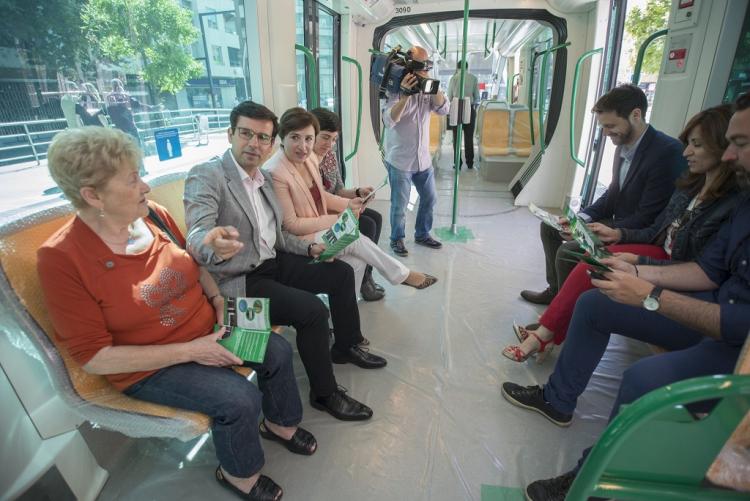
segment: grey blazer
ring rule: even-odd
[[[223,295],[242,297],[245,293],[245,275],[255,269],[259,264],[260,257],[257,219],[229,150],[221,157],[216,157],[191,169],[186,179],[184,197],[185,215],[188,232],[187,239],[187,250],[194,259],[208,270],[216,280]],[[271,177],[268,173],[261,171],[266,181],[260,190],[268,204],[272,208],[276,224],[276,240],[275,249],[288,253],[306,255],[309,243],[298,238],[282,229],[281,224],[283,216],[275,196]],[[206,233],[215,227],[228,225],[236,227],[244,246],[239,253],[224,262],[215,254],[210,246],[202,244]]]

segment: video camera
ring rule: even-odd
[[[370,79],[372,83],[378,86],[380,98],[385,97],[386,91],[395,94],[400,93],[410,95],[419,93],[430,94],[436,94],[439,89],[440,81],[419,76],[414,72],[421,71],[428,71],[432,69],[433,62],[429,60],[419,61],[413,59],[410,52],[402,53],[399,45],[387,54],[373,54],[371,61],[371,72]],[[414,74],[419,82],[412,89],[401,88],[401,82],[407,74]]]

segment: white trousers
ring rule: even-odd
[[[369,265],[378,270],[382,276],[392,284],[397,285],[402,283],[408,277],[410,270],[399,261],[387,254],[365,235],[360,234],[359,238],[349,245],[335,257],[347,263],[353,268],[355,275],[355,284],[361,285],[364,275],[365,267]],[[326,230],[316,233],[315,238],[315,243],[324,243],[322,236]]]

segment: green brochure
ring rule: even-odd
[[[571,262],[580,262],[588,265],[595,271],[601,273],[614,271],[608,266],[598,260],[600,259],[591,255],[563,249],[562,249],[564,256],[563,260]]]
[[[569,220],[569,224],[571,229],[571,234],[577,243],[587,252],[595,258],[599,259],[613,255],[605,248],[603,243],[594,232],[589,229],[587,223],[568,206],[565,211],[565,217]]]
[[[323,234],[322,239],[326,246],[326,250],[322,252],[320,256],[312,261],[314,262],[321,262],[332,258],[353,242],[359,238],[360,233],[359,231],[358,220],[349,207],[344,212],[342,212],[333,227],[328,230]]]
[[[225,336],[218,342],[223,346],[244,361],[262,363],[264,359],[271,330],[269,307],[270,301],[266,298],[256,298],[238,297],[225,299],[224,316]],[[220,326],[216,325],[214,330],[218,330]]]

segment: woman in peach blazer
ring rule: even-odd
[[[322,243],[322,234],[334,225],[340,213],[349,206],[357,217],[363,206],[362,198],[347,199],[327,192],[322,185],[317,158],[312,150],[319,127],[316,117],[302,108],[293,108],[283,113],[279,124],[280,148],[267,163],[265,168],[272,174],[275,191],[283,212],[283,226],[289,232],[311,242]],[[374,266],[392,285],[403,284],[422,289],[434,284],[438,279],[427,274],[411,271],[400,262],[387,254],[363,234],[358,239],[344,249],[337,257],[351,265],[354,269],[356,284],[361,284],[366,265]]]

